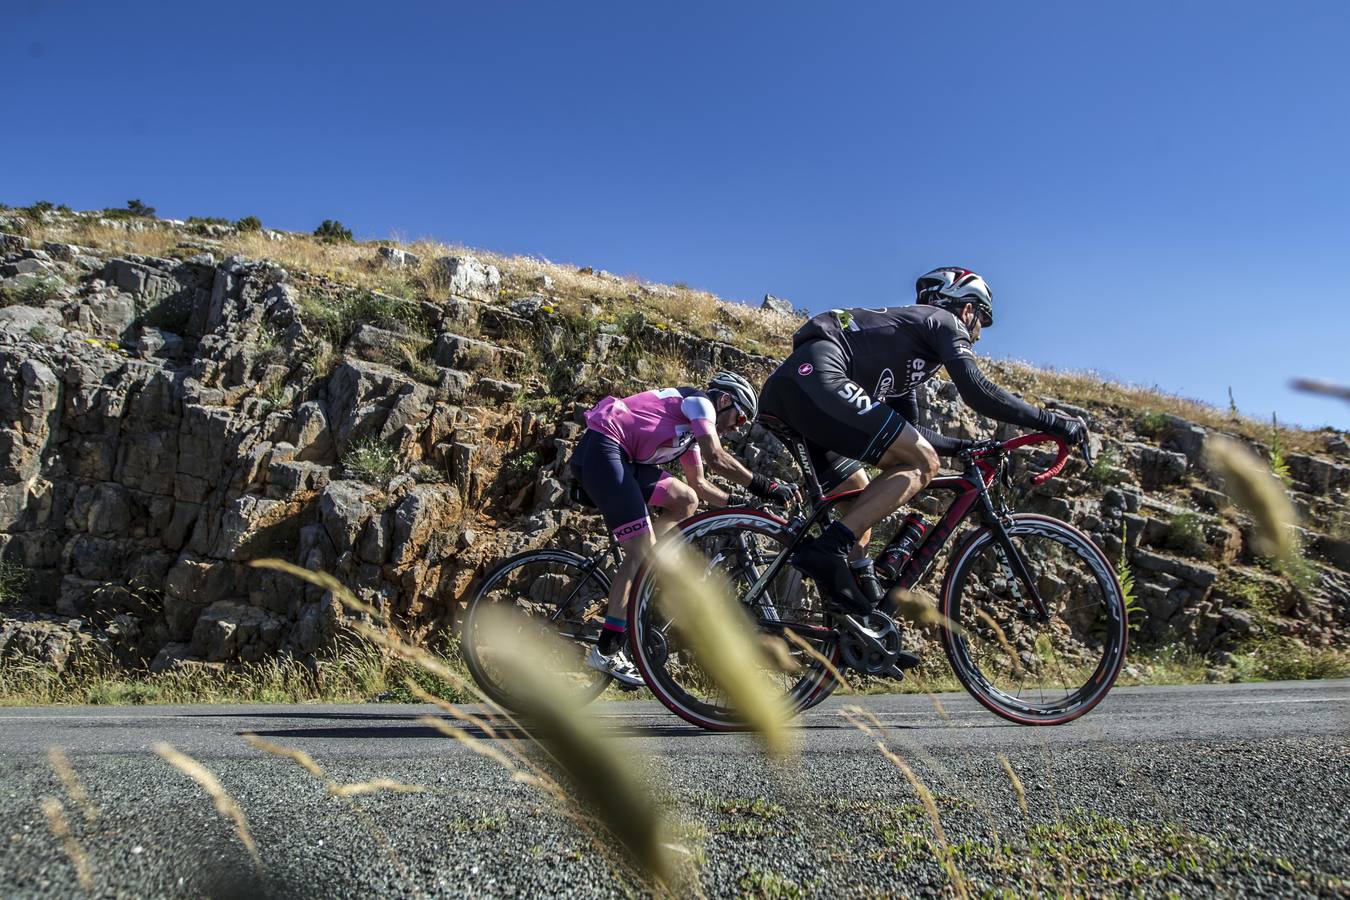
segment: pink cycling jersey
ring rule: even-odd
[[[691,464],[698,460],[699,451],[694,439],[715,433],[715,409],[706,394],[691,388],[667,388],[647,391],[625,398],[605,397],[585,414],[588,428],[609,437],[628,453],[634,463],[660,465],[670,461],[689,451],[692,457],[683,459],[681,463]]]

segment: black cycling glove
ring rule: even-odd
[[[1062,414],[1054,414],[1053,420],[1047,424],[1046,430],[1062,438],[1071,446],[1076,446],[1086,440],[1088,433],[1087,425],[1079,418],[1066,416]]]
[[[757,497],[785,505],[798,495],[798,486],[788,482],[781,482],[758,473],[753,475],[748,490]]]

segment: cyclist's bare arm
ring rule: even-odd
[[[752,474],[721,446],[717,433],[697,437],[699,453],[686,452],[679,458],[688,482],[701,499],[711,506],[721,507],[730,504],[730,496],[707,478],[703,460],[708,460],[708,468],[740,485],[749,485]],[[723,461],[720,468],[715,463],[721,457],[725,457],[729,464]]]

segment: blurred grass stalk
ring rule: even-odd
[[[481,614],[478,625],[484,644],[510,648],[495,657],[505,679],[514,684],[522,720],[530,722],[528,728],[460,678],[433,655],[407,641],[390,622],[387,631],[360,620],[349,623],[359,633],[415,665],[469,690],[542,749],[565,773],[579,796],[572,796],[546,774],[508,746],[508,753],[523,764],[518,766],[502,752],[437,719],[433,725],[508,769],[514,779],[535,785],[556,798],[566,800],[595,814],[573,821],[597,823],[625,847],[644,872],[665,886],[674,872],[659,808],[633,769],[632,760],[605,737],[599,720],[575,708],[561,687],[565,674],[541,669],[540,660],[567,658],[557,645],[561,640],[532,627],[518,611],[490,607]],[[249,564],[286,573],[330,591],[345,607],[382,620],[379,611],[357,599],[345,585],[327,573],[315,572],[278,560],[258,560]],[[444,710],[449,704],[437,703]]]
[[[671,541],[660,546],[651,563],[659,592],[658,597],[662,612],[693,651],[699,665],[714,680],[772,756],[784,757],[794,749],[793,735],[788,726],[790,713],[782,694],[764,674],[775,666],[758,639],[755,627],[735,601],[722,574],[709,566],[707,560],[683,543]]]
[[[262,865],[256,844],[252,836],[244,812],[224,789],[214,774],[195,759],[179,751],[166,742],[157,742],[153,747],[154,751],[174,767],[194,780],[211,798],[218,813],[231,821],[238,837],[250,855],[256,868],[261,872]]]
[[[1215,434],[1207,443],[1206,455],[1210,468],[1221,477],[1225,491],[1233,502],[1251,515],[1256,523],[1255,539],[1258,551],[1286,565],[1298,564],[1299,551],[1296,533],[1297,515],[1285,490],[1266,464],[1240,442]]]

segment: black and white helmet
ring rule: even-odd
[[[989,327],[993,325],[992,291],[982,277],[972,271],[957,267],[940,267],[925,274],[916,281],[916,302],[956,310],[968,303],[973,304],[978,312],[982,327]]]
[[[716,374],[711,380],[708,387],[709,393],[718,392],[728,394],[736,408],[749,420],[753,420],[757,413],[757,406],[758,400],[757,393],[746,379],[737,374],[723,371]]]

